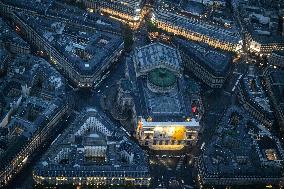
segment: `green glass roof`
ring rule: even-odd
[[[158,68],[151,71],[148,76],[149,81],[153,84],[160,87],[168,87],[174,85],[176,82],[176,76],[170,71],[166,69],[162,68]]]

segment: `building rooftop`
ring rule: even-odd
[[[36,167],[34,171],[36,175],[45,177],[54,176],[68,176],[73,177],[75,172],[80,171],[83,175],[96,176],[104,176],[109,177],[108,172],[115,172],[119,173],[124,172],[126,178],[131,171],[137,171],[145,174],[146,177],[149,173],[149,170],[146,157],[142,149],[136,144],[128,139],[126,134],[115,126],[106,116],[98,112],[94,109],[87,109],[81,113],[68,129],[53,142],[51,146]],[[104,149],[104,152],[96,155],[88,155],[87,148],[95,148],[99,146]],[[132,160],[124,159],[123,153],[125,152],[130,155],[133,154],[134,156]],[[95,158],[101,157],[101,160],[94,160]]]
[[[7,58],[8,54],[8,53],[5,48],[0,48],[0,70],[3,68],[5,59]]]
[[[242,78],[241,85],[244,89],[249,98],[246,100],[251,100],[253,103],[255,105],[265,112],[269,114],[273,113],[272,112],[269,102],[269,101],[262,86],[260,79],[258,76],[259,75],[258,71],[254,66],[250,66],[249,69],[249,70],[246,76]]]
[[[4,116],[10,109],[10,102],[12,104],[18,100],[23,93],[29,94],[33,96],[37,96],[41,98],[49,100],[59,98],[65,98],[65,81],[59,73],[43,59],[31,55],[25,54],[18,54],[13,60],[9,62],[9,66],[7,69],[7,73],[4,77],[0,78],[0,95],[2,95],[6,105],[4,109]],[[39,89],[38,86],[42,86]]]
[[[272,89],[272,94],[276,101],[276,102],[283,113],[284,111],[284,77],[284,71],[277,69],[270,69],[269,78],[270,76],[270,81]]]
[[[181,58],[179,53],[175,48],[165,45],[161,43],[151,43],[151,44],[141,47],[136,48],[134,54],[135,67],[138,73],[141,74],[145,73],[156,68],[166,68],[177,73],[178,74],[180,74],[182,69],[182,65]]]
[[[177,89],[169,93],[165,94],[158,94],[153,92],[148,89],[146,85],[143,85],[144,94],[144,98],[146,105],[145,109],[146,107],[148,114],[148,116],[151,116],[154,120],[158,121],[158,118],[163,118],[161,117],[167,118],[167,121],[170,121],[174,117],[185,116],[186,114],[185,110],[184,103],[182,100],[181,94],[178,93]]]
[[[148,127],[165,126],[173,127],[176,126],[182,126],[180,125],[191,127],[199,127],[199,122],[195,119],[194,118],[189,121],[185,122],[184,121],[178,122],[159,122],[153,121],[155,122],[149,122],[142,118],[142,123],[143,127]]]
[[[4,101],[3,116],[1,115],[0,127],[9,130],[4,136],[9,139],[6,144],[7,148],[0,157],[1,161],[0,162],[1,171],[5,166],[9,165],[9,161],[13,159],[24,147],[37,132],[45,127],[48,122],[52,120],[57,113],[60,112],[66,103],[65,87],[64,80],[58,72],[52,67],[44,59],[27,54],[19,54],[9,61],[9,66],[7,72],[7,74],[0,78],[0,95]],[[8,118],[7,122],[5,121],[6,115]]]
[[[4,22],[2,18],[0,18],[0,42],[4,43],[2,44],[9,43],[16,44],[20,46],[27,47],[25,48],[30,48],[30,45],[25,41],[10,27]]]
[[[13,115],[10,122],[8,123],[7,128],[12,132],[14,131],[12,130],[17,130],[17,135],[22,135],[27,138],[30,139],[37,130],[46,122],[46,120],[52,119],[54,114],[58,111],[55,111],[58,109],[61,104],[56,104],[60,101],[55,101],[56,103],[43,100],[44,99],[34,97],[30,97],[30,98],[22,100],[22,104],[21,105],[18,109],[15,115]]]
[[[121,27],[120,22],[113,19],[108,18],[96,13],[90,13],[83,9],[73,5],[67,3],[67,2],[59,0],[37,0],[33,1],[25,0],[19,0],[15,1],[3,0],[3,3],[14,7],[18,10],[18,9],[29,12],[35,12],[39,14],[39,15],[43,15],[49,17],[57,18],[57,22],[59,20],[71,23],[71,24],[80,25],[83,27],[92,28],[96,28],[97,30],[110,31],[117,33],[121,33]]]
[[[284,40],[283,36],[279,34],[279,11],[282,9],[277,5],[277,2],[273,2],[269,3],[270,5],[269,7],[267,3],[259,3],[255,1],[242,1],[239,4],[241,12],[242,20],[247,30],[252,36],[252,38],[256,41],[264,44],[273,43],[283,43],[284,41]],[[273,8],[270,7],[272,6]]]
[[[176,76],[171,72],[166,69],[159,68],[151,71],[149,75],[149,82],[150,82],[155,85],[163,88],[165,87],[169,87],[175,84],[176,82]]]
[[[202,179],[219,178],[238,178],[240,179],[248,177],[257,178],[271,178],[269,177],[282,178],[283,170],[280,162],[283,162],[284,157],[283,154],[283,150],[278,139],[271,134],[268,130],[249,117],[241,108],[234,106],[228,108],[222,118],[216,131],[212,136],[212,138],[205,146],[203,153],[200,158],[199,169]],[[264,159],[263,153],[266,150],[271,150],[266,152],[269,157]]]
[[[121,0],[123,1],[119,0],[105,0],[108,2],[115,3],[113,4],[118,4],[125,7],[129,9],[133,9],[138,12],[137,8],[138,10],[139,8],[139,12],[142,8],[143,4],[143,0]],[[125,10],[127,9],[123,9],[121,11]]]
[[[9,5],[22,8],[27,10],[36,12],[45,13],[46,11],[53,2],[55,0],[34,0],[36,1],[22,0],[13,1],[7,0],[3,0],[2,2]]]
[[[173,41],[174,43],[185,55],[199,63],[203,66],[209,69],[207,70],[213,73],[213,74],[220,75],[226,75],[232,61],[232,59],[233,55],[230,53],[215,49],[203,44],[190,41],[175,37]]]
[[[133,61],[135,62],[128,65],[130,78],[133,85],[137,86],[138,97],[134,99],[137,113],[138,116],[143,116],[146,120],[149,116],[155,122],[182,122],[191,116],[191,100],[193,99],[186,98],[185,90],[190,91],[189,87],[190,82],[182,76],[183,65],[179,53],[175,48],[159,43],[153,43],[136,49],[133,54]],[[160,52],[157,52],[160,48]]]
[[[182,12],[188,13],[196,16],[201,16],[205,14],[206,10],[206,6],[200,2],[194,1],[192,1],[182,0],[181,6],[182,10]]]
[[[58,22],[53,19],[49,19],[40,16],[36,17],[19,13],[18,15],[28,23],[44,40],[51,45],[69,61],[72,65],[76,71],[84,75],[88,75],[93,74],[98,71],[103,67],[105,62],[113,55],[114,51],[120,47],[123,43],[122,37],[110,33],[98,31],[91,32],[72,27],[71,25],[62,22]]]
[[[52,16],[54,16],[59,18],[57,21],[61,18],[63,22],[64,21],[67,20],[73,24],[77,24],[83,26],[96,28],[96,30],[107,31],[111,31],[114,33],[120,33],[121,29],[120,22],[117,21],[113,19],[110,19],[97,13],[93,13],[87,12],[87,11],[76,6],[73,6],[63,1],[53,1],[47,12],[47,15]]]
[[[153,15],[153,19],[157,19],[162,20],[174,26],[182,28],[205,36],[227,42],[228,43],[237,44],[241,43],[241,37],[236,26],[226,27],[222,25],[213,24],[208,21],[197,18],[186,16],[179,14],[177,14],[177,12],[166,9],[165,10],[161,8],[157,8],[154,13]]]

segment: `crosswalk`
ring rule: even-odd
[[[177,163],[176,166],[175,170],[177,171],[181,170],[182,167],[184,162],[185,156],[181,156],[181,157]],[[171,168],[165,160],[164,158],[158,157],[157,157],[160,162],[166,167],[168,171],[172,171],[174,169],[172,168]]]
[[[172,168],[170,168],[163,158],[159,157],[158,156],[158,160],[166,167],[169,172],[170,170],[171,172]]]
[[[176,171],[180,170],[183,164],[184,160],[184,156],[182,156],[179,160],[176,167]]]

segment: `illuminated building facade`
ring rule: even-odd
[[[8,148],[0,153],[0,187],[6,186],[24,167],[29,161],[32,155],[39,150],[42,146],[59,128],[57,124],[61,119],[70,109],[70,104],[66,101],[64,81],[57,71],[53,68],[44,60],[30,55],[23,55],[21,56],[17,56],[14,61],[10,63],[7,76],[4,77],[4,81],[0,80],[0,91],[6,91],[4,98],[8,103],[11,95],[18,100],[9,108],[11,108],[1,120],[0,125],[0,129],[8,131],[5,135],[0,135],[1,138],[5,138],[8,139],[3,141]]]
[[[144,6],[144,0],[81,0],[84,2],[85,6],[89,8],[90,11],[99,11],[101,14],[108,15],[112,18],[116,19],[125,23],[129,25],[131,28],[136,29],[138,28],[140,23],[143,18],[145,13]]]
[[[271,55],[268,58],[268,64],[274,66],[282,68],[284,67],[284,55],[283,51],[273,51]]]
[[[269,55],[274,51],[279,51],[284,50],[284,41],[282,36],[277,36],[267,37],[267,38],[260,35],[259,36],[255,34],[252,32],[247,32],[245,35],[245,40],[246,40],[248,45],[248,49],[251,53],[255,53],[255,54],[260,56],[265,55]]]
[[[188,145],[194,145],[197,140],[197,137],[199,129],[199,121],[201,114],[201,102],[200,98],[191,98],[190,100],[186,101],[183,91],[187,82],[182,75],[183,68],[180,54],[175,48],[159,43],[154,43],[138,48],[136,48],[133,56],[134,66],[136,77],[131,79],[137,80],[137,82],[142,101],[138,100],[135,100],[136,111],[138,116],[136,128],[136,137],[141,145],[146,146],[155,150],[179,150]],[[189,103],[191,105],[185,105],[185,103]]]
[[[180,122],[159,122],[151,120],[146,120],[141,117],[138,120],[138,124],[136,134],[139,141],[141,145],[146,146],[152,149],[157,150],[179,150],[186,146],[190,146],[195,144],[197,140],[199,128],[199,123],[194,119],[186,121]]]
[[[194,41],[201,42],[205,43],[213,47],[222,49],[228,51],[239,52],[242,47],[242,42],[241,38],[239,34],[236,29],[230,28],[223,28],[220,26],[213,25],[205,22],[196,18],[192,18],[177,14],[170,11],[156,8],[152,15],[152,22],[154,22],[157,27],[162,29],[166,31],[186,38]]]
[[[238,90],[238,95],[240,102],[247,111],[251,114],[261,123],[268,128],[271,129],[274,122],[274,118],[273,113],[269,104],[269,101],[262,86],[260,78],[258,76],[258,71],[256,67],[252,66],[250,66],[248,70],[248,74],[243,77],[240,81],[240,84],[237,86]]]
[[[240,3],[236,6],[239,11],[240,21],[241,27],[243,28],[245,40],[246,48],[248,51],[259,56],[266,56],[270,55],[273,51],[277,51],[284,50],[284,42],[282,30],[283,30],[283,18],[281,15],[281,9],[283,9],[283,5],[276,1],[272,1],[269,3],[263,3],[265,2],[258,3],[255,1],[245,1],[247,2]],[[254,7],[253,9],[250,7]]]
[[[96,186],[110,185],[123,186],[140,186],[147,187],[150,183],[150,179],[149,170],[146,157],[142,149],[128,139],[123,131],[116,128],[105,115],[100,114],[94,109],[89,109],[82,112],[68,129],[54,141],[50,148],[35,168],[33,172],[34,181],[39,185],[60,185],[71,184],[79,186],[81,185]]]
[[[283,88],[284,80],[284,73],[283,71],[278,69],[268,68],[264,73],[264,82],[266,89],[268,92],[269,97],[272,104],[272,106],[275,110],[275,116],[277,120],[279,125],[280,131],[284,132],[284,97],[283,99],[284,92]]]
[[[216,49],[211,48],[202,44],[182,39],[175,37],[173,43],[178,47],[180,51],[186,68],[188,70],[203,82],[207,85],[212,88],[221,88],[226,80],[226,78],[230,75],[232,66],[231,67],[232,61],[232,54],[225,52],[220,51]]]

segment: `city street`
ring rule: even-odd
[[[182,153],[172,153],[174,152],[165,153],[168,155],[157,154],[150,152],[150,163],[152,175],[153,176],[152,181],[152,188],[162,189],[163,188],[167,188],[178,189],[194,187],[195,185],[195,181],[192,174],[193,168],[192,166],[193,162],[193,158],[189,158],[192,156]]]

